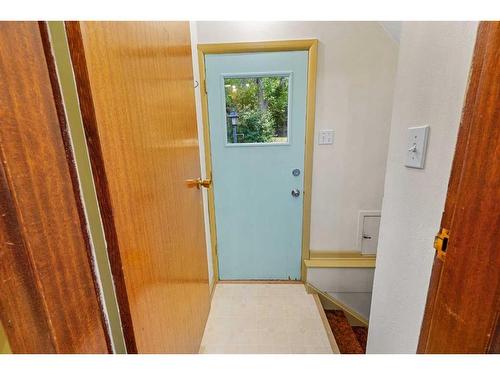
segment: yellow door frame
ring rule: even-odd
[[[210,54],[244,53],[289,51],[308,51],[308,66],[307,89],[306,116],[305,154],[304,163],[304,191],[301,265],[301,278],[304,282],[306,278],[306,268],[303,260],[309,259],[311,207],[312,177],[314,134],[315,101],[318,39],[308,39],[304,40],[293,40],[212,44],[197,44],[200,79],[202,84],[201,91],[202,112],[206,173],[211,179],[212,173],[212,159],[211,155],[208,108],[208,100],[206,87],[205,66],[205,55]],[[208,198],[209,220],[211,239],[211,248],[213,261],[214,283],[219,280],[218,267],[217,242],[214,199],[213,189],[208,189]]]

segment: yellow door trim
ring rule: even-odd
[[[312,295],[314,299],[323,324],[325,330],[333,353],[336,354],[340,354],[340,351],[337,343],[333,334],[332,329],[329,323],[319,297],[317,293],[312,293]]]
[[[206,89],[205,62],[205,55],[210,54],[241,53],[287,51],[296,51],[301,50],[308,51],[308,71],[306,117],[305,151],[304,168],[304,194],[303,217],[302,244],[301,271],[301,280],[306,280],[306,269],[304,265],[304,260],[309,258],[310,227],[311,217],[311,202],[314,132],[317,59],[318,39],[306,39],[304,40],[268,41],[258,42],[229,43],[215,44],[198,44],[197,48],[201,88],[201,95],[203,130],[205,153],[205,162],[207,174],[207,178],[211,178],[212,170],[209,127],[208,100]],[[209,219],[214,275],[214,280],[219,280],[214,199],[213,189],[208,189],[208,197]]]
[[[310,250],[310,258],[305,260],[304,261],[306,268],[340,268],[344,267],[351,268],[375,268],[376,262],[376,255],[374,254],[365,255],[359,252],[319,252]]]
[[[342,258],[320,258],[308,259],[304,260],[306,268],[375,268],[376,261],[375,257],[370,257],[362,258],[358,257],[354,258]]]

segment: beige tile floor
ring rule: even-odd
[[[313,296],[306,293],[304,285],[300,284],[244,284],[218,283],[214,292],[211,309],[200,348],[200,353],[246,353],[250,354],[265,353],[273,354],[280,353],[298,354],[303,353],[332,353],[327,334]]]

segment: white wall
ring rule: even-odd
[[[358,210],[380,210],[382,200],[392,103],[392,98],[397,62],[398,46],[377,22],[196,22],[198,43],[213,43],[318,38],[319,42],[316,111],[316,142],[318,129],[332,129],[336,132],[334,146],[315,146],[314,154],[311,231],[311,250],[352,250],[357,248],[357,230]]]
[[[399,44],[401,35],[401,30],[402,22],[400,21],[383,21],[379,22],[386,32],[390,35],[393,40]]]
[[[355,268],[355,267],[317,268],[312,267],[308,269],[307,282],[322,291],[331,292],[354,293],[361,293],[372,292],[372,288],[374,275],[374,268],[363,267]]]
[[[438,230],[443,209],[470,65],[477,26],[476,22],[404,22],[402,32],[391,128],[380,233],[373,292],[367,353],[412,353],[416,352],[434,254],[433,237]],[[409,169],[404,166],[406,147],[407,127],[430,124],[430,134],[425,170]]]

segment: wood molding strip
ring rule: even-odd
[[[310,250],[310,259],[318,258],[322,259],[323,258],[375,258],[377,254],[364,254],[357,250]]]
[[[316,90],[317,68],[318,43],[316,38],[311,40],[298,40],[289,42],[291,45],[296,44],[305,48],[307,45],[308,55],[307,88],[306,109],[306,126],[304,156],[303,209],[302,238],[302,254],[301,259],[304,260],[310,258],[310,237],[311,215],[312,193],[313,160],[314,146],[315,118]],[[307,277],[307,271],[305,265],[301,262],[301,278],[304,282]]]
[[[342,258],[316,258],[303,260],[306,268],[375,268],[376,262],[376,258],[374,257],[361,258],[357,257],[350,257]]]
[[[107,322],[102,294],[100,287],[97,282],[98,273],[91,246],[89,229],[87,225],[83,201],[76,169],[76,163],[74,158],[68,125],[66,119],[66,115],[54,58],[52,51],[51,43],[48,28],[46,21],[39,21],[38,23],[51,84],[55,105],[59,120],[60,129],[73,188],[80,223],[81,230],[82,230],[90,268],[93,275],[93,282],[101,313],[103,329],[106,334],[106,342],[109,352],[112,353],[113,349],[111,341],[111,332]]]
[[[314,299],[320,316],[326,332],[333,353],[338,354],[340,354],[340,351],[327,318],[323,307],[319,298],[318,294],[314,293],[313,296]]]
[[[304,282],[300,280],[220,280],[216,283],[221,284],[304,284]]]
[[[201,44],[197,47],[199,75],[201,83],[200,92],[200,96],[202,111],[203,139],[204,147],[206,173],[208,178],[212,178],[211,146],[210,139],[209,117],[208,108],[208,99],[206,83],[205,60],[205,51]],[[207,191],[208,202],[209,224],[213,272],[214,283],[219,280],[218,263],[217,240],[216,222],[215,218],[214,189],[212,188]]]
[[[327,300],[335,306],[336,306],[336,309],[342,310],[350,319],[360,324],[360,325],[368,327],[368,320],[363,317],[355,311],[338,300],[331,296],[327,293],[320,290],[311,284],[306,281],[305,286],[308,293],[313,293],[317,294]]]
[[[67,21],[65,24],[69,49],[73,66],[79,101],[92,170],[104,229],[105,233],[110,264],[114,278],[115,287],[126,347],[128,353],[137,353],[137,348],[128,298],[122,266],[117,235],[113,217],[113,213],[108,184],[106,176],[102,152],[99,139],[97,123],[84,49],[80,26],[78,21]]]
[[[242,53],[265,52],[290,51],[310,50],[311,46],[317,44],[317,39],[300,39],[298,40],[270,41],[250,42],[222,43],[198,44],[198,50],[203,52],[204,54]]]

